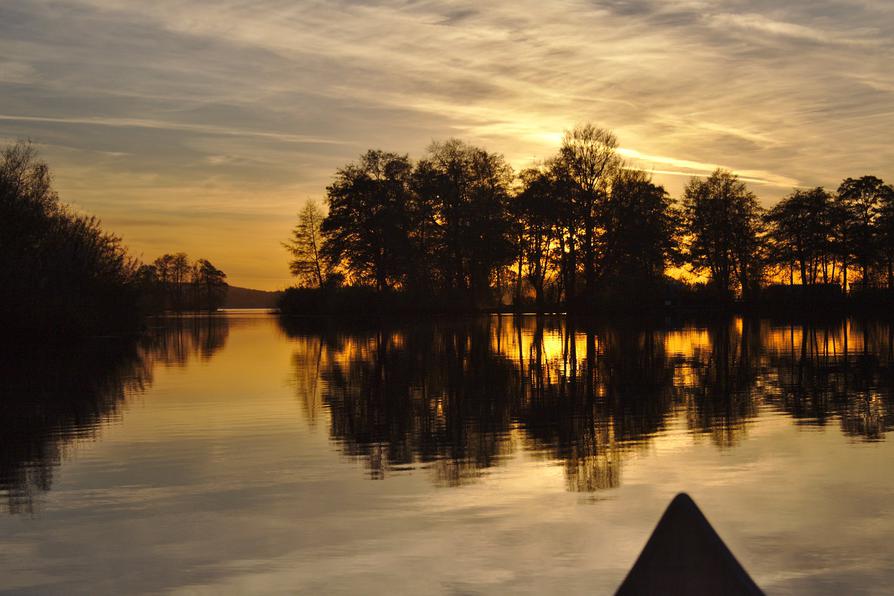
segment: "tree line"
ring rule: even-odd
[[[224,273],[205,260],[189,263],[184,254],[167,255],[148,266],[130,255],[119,237],[104,230],[97,218],[79,213],[62,203],[53,187],[50,169],[38,156],[35,148],[30,143],[20,142],[0,149],[0,322],[5,331],[46,332],[56,336],[86,334],[139,328],[144,315],[170,308],[212,309],[219,306],[226,289]]]
[[[873,176],[846,179],[836,191],[796,189],[768,211],[762,208],[753,192],[732,172],[719,169],[706,178],[692,177],[678,201],[646,173],[630,167],[619,154],[617,138],[611,131],[585,123],[567,131],[556,154],[542,163],[515,173],[503,156],[455,139],[432,144],[423,158],[413,162],[407,155],[372,149],[337,171],[326,191],[326,214],[314,201],[306,204],[287,244],[298,288],[365,288],[378,294],[400,294],[428,304],[457,304],[477,308],[507,303],[574,309],[635,298],[661,300],[670,292],[701,291],[716,300],[749,299],[769,284],[836,285],[846,291],[854,288],[894,287],[894,188]],[[684,283],[669,271],[686,271],[694,281]]]
[[[223,306],[226,298],[228,287],[226,280],[227,275],[206,259],[201,258],[191,262],[186,253],[181,252],[174,254],[165,254],[157,258],[150,264],[142,264],[137,271],[137,276],[148,299],[156,310],[187,311],[213,311]]]

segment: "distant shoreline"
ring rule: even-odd
[[[888,314],[894,312],[894,289],[855,289],[846,295],[839,288],[771,285],[754,294],[749,300],[720,300],[706,288],[656,287],[654,292],[641,298],[607,296],[594,302],[581,301],[567,308],[562,304],[537,305],[527,300],[518,304],[487,305],[477,306],[458,297],[436,296],[423,297],[399,291],[380,292],[372,288],[358,287],[330,288],[292,288],[284,292],[278,305],[281,316],[345,316],[355,318],[370,316],[419,316],[497,314],[534,314],[585,317],[614,316],[711,316],[735,314],[751,314],[759,316],[816,317],[870,314]]]

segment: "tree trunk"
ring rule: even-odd
[[[888,288],[889,290],[894,289],[894,263],[890,254],[889,254],[887,258],[887,272]]]
[[[594,229],[592,218],[589,214],[586,219],[585,232],[584,252],[585,264],[585,294],[587,301],[591,301],[593,297],[595,278],[594,247],[593,237]]]
[[[571,310],[576,299],[576,260],[575,247],[573,241],[569,243],[569,252],[567,253],[565,290],[566,296],[566,307]]]
[[[842,262],[843,282],[843,290],[846,295],[848,291],[848,265],[846,257]]]
[[[543,281],[542,276],[535,285],[536,303],[536,309],[538,314],[543,314],[545,309],[544,300],[544,296]]]

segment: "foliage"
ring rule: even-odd
[[[118,237],[103,231],[97,218],[79,214],[61,203],[53,187],[48,166],[38,158],[34,147],[26,143],[19,143],[4,149],[0,155],[0,311],[4,330],[43,330],[57,335],[93,333],[135,328],[139,320],[139,288],[136,282],[137,263],[130,258]]]
[[[494,273],[502,266],[510,262],[514,253],[510,237],[510,223],[507,216],[513,172],[502,156],[466,144],[454,139],[441,143],[432,143],[427,156],[417,167],[416,188],[421,200],[429,204],[436,225],[435,238],[431,245],[435,253],[431,261],[445,290],[478,304],[486,303]]]
[[[536,305],[541,311],[545,304],[545,286],[552,273],[557,258],[561,261],[560,238],[562,227],[561,209],[557,203],[556,198],[562,195],[558,180],[554,177],[549,169],[531,168],[520,173],[522,186],[512,202],[511,207],[515,225],[518,263],[522,266],[518,279],[517,302],[521,293],[522,274],[534,290]]]
[[[617,175],[599,218],[599,224],[604,231],[600,240],[603,255],[602,278],[610,285],[641,289],[653,288],[661,282],[668,266],[680,260],[676,244],[679,232],[680,216],[663,187],[655,185],[645,173],[634,170],[623,170]]]
[[[361,284],[372,283],[380,291],[393,287],[402,281],[408,252],[408,207],[410,195],[410,178],[412,167],[408,158],[397,154],[370,150],[357,161],[337,171],[334,182],[327,188],[328,213],[320,226],[325,240],[322,251],[326,259],[341,265],[352,281]]]
[[[565,234],[572,244],[579,237],[583,256],[586,299],[592,299],[596,284],[597,264],[598,221],[611,191],[611,185],[621,170],[623,163],[617,152],[618,140],[611,131],[586,123],[566,132],[553,167],[567,179],[574,227],[580,227],[580,233]]]
[[[750,289],[750,284],[760,279],[760,210],[755,195],[731,172],[719,169],[706,179],[693,178],[686,187],[684,194],[684,232],[688,239],[687,254],[689,262],[695,271],[707,273],[712,283],[722,292],[731,294],[738,289],[745,293]]]
[[[861,268],[863,288],[869,287],[871,281],[871,267],[874,263],[880,250],[888,248],[879,245],[880,238],[877,232],[878,220],[883,203],[887,204],[891,202],[891,195],[894,189],[875,176],[864,176],[858,179],[846,178],[839,187],[838,195],[842,210],[845,216],[844,222],[847,227],[845,236],[848,240],[845,246],[844,258],[852,257]]]
[[[773,264],[789,268],[790,279],[794,274],[797,267],[800,282],[805,285],[813,285],[821,281],[826,284],[830,276],[830,267],[834,267],[834,256],[835,218],[833,196],[820,187],[809,190],[795,190],[766,214],[766,222],[769,228],[768,242],[772,248]]]
[[[373,150],[337,171],[327,191],[327,213],[315,230],[320,214],[315,207],[305,207],[288,245],[299,286],[321,289],[318,293],[294,294],[287,304],[302,304],[301,309],[328,309],[311,302],[333,300],[349,309],[366,299],[379,310],[437,311],[516,308],[581,310],[621,305],[626,309],[686,301],[700,308],[713,304],[727,305],[736,298],[750,303],[760,298],[759,288],[782,281],[812,287],[810,292],[775,291],[763,295],[842,298],[850,291],[849,267],[859,266],[864,291],[884,280],[894,290],[894,189],[873,176],[845,180],[836,195],[821,188],[794,190],[766,214],[745,182],[729,171],[718,169],[706,178],[692,177],[679,204],[645,173],[626,166],[619,154],[617,138],[611,131],[586,123],[567,131],[555,156],[516,175],[502,156],[455,139],[433,143],[423,158],[413,163],[406,155]],[[677,266],[696,275],[695,286],[669,276]],[[370,294],[349,289],[370,288]]]
[[[885,273],[887,289],[894,290],[894,187],[888,185],[881,198],[876,226],[878,241],[878,260]]]
[[[193,269],[191,282],[193,293],[193,304],[198,308],[210,311],[216,310],[224,304],[227,292],[226,274],[206,259],[198,259]]]
[[[150,265],[144,265],[137,271],[141,290],[149,309],[156,312],[165,310],[180,311],[213,311],[223,306],[227,293],[226,274],[206,259],[199,259],[192,263],[184,252],[173,254],[166,254],[159,257]]]

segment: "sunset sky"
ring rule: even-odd
[[[865,0],[740,1],[686,0],[419,2],[244,0],[1,0],[0,5],[0,142],[30,137],[53,168],[63,200],[100,217],[139,257],[150,261],[163,252],[185,251],[194,257],[206,257],[228,273],[234,285],[276,290],[290,284],[286,254],[281,245],[305,199],[322,198],[333,171],[370,147],[421,155],[432,140],[455,136],[504,154],[517,169],[553,154],[564,129],[587,120],[616,131],[624,155],[678,195],[688,176],[703,175],[719,165],[737,171],[768,206],[795,185],[836,187],[842,177],[869,174],[894,179],[894,3]]]

